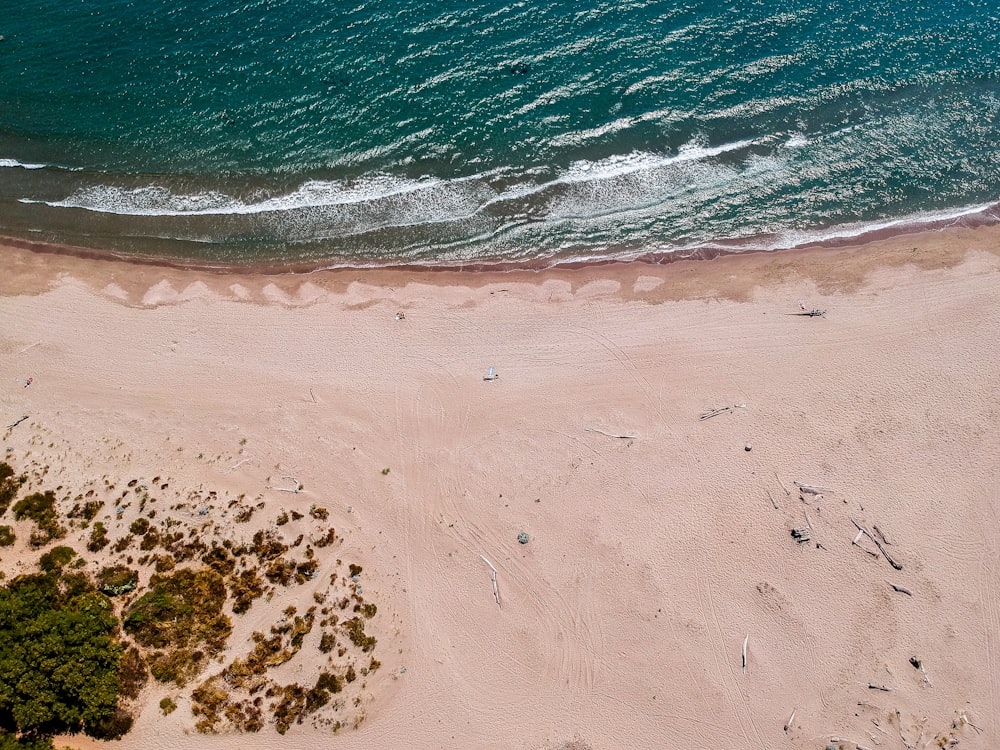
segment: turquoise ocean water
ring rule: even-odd
[[[0,234],[213,263],[432,264],[549,261],[695,252],[707,248],[775,248],[923,225],[996,220],[1000,193],[1000,4],[995,0],[749,0],[501,2],[497,0],[342,2],[334,0],[0,0]]]

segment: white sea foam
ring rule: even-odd
[[[0,158],[0,168],[19,168],[32,170],[39,169],[43,169],[49,165],[37,163],[24,163],[14,159],[4,158]]]
[[[756,143],[756,140],[743,140],[712,147],[702,145],[697,141],[692,141],[680,147],[677,153],[672,155],[662,155],[645,152],[636,151],[626,155],[618,155],[595,161],[584,160],[573,162],[565,173],[556,179],[556,183],[576,183],[610,179],[633,173],[663,168],[675,164],[702,160],[730,152],[742,150]]]
[[[942,224],[983,213],[997,207],[997,203],[979,204],[936,211],[921,212],[881,221],[851,223],[822,229],[804,230],[786,230],[779,233],[776,239],[759,249],[785,249],[810,244],[853,239],[870,234],[894,229],[911,228],[916,229],[930,225]]]
[[[370,203],[434,188],[440,185],[442,181],[433,179],[407,180],[384,176],[376,176],[356,181],[308,181],[292,192],[249,202],[217,191],[191,194],[178,194],[163,186],[152,186],[130,189],[113,186],[93,186],[81,189],[65,199],[57,201],[44,201],[22,198],[21,203],[43,203],[52,207],[80,209],[102,213],[139,216],[181,216],[244,215],[286,212],[295,210]]]
[[[58,164],[40,163],[22,162],[16,159],[8,158],[0,158],[0,168],[19,168],[28,170],[55,169],[67,171],[82,171],[83,167],[70,167]]]

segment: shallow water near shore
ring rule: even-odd
[[[1000,190],[1000,45],[1000,18],[985,0],[900,8],[883,0],[742,4],[702,0],[682,6],[653,3],[441,4],[409,1],[392,5],[208,0],[137,5],[102,0],[55,8],[32,2],[8,9],[0,64],[0,233],[24,238],[217,264],[273,263],[347,265],[531,263],[692,253],[703,248],[769,249],[957,220],[994,221]]]

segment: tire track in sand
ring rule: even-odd
[[[723,648],[724,636],[712,596],[711,587],[706,585],[702,575],[698,573],[695,577],[700,605],[703,612],[711,617],[711,622],[705,622],[716,635],[712,640],[712,650],[717,672],[728,702],[739,723],[741,733],[748,747],[752,747],[756,738],[756,746],[763,749],[768,747],[755,720],[745,695],[740,686],[735,684],[736,678],[731,654],[725,653]],[[739,698],[734,697],[734,691],[738,694]],[[751,737],[751,731],[755,737]]]

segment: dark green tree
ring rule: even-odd
[[[122,648],[115,637],[118,625],[109,600],[97,591],[83,574],[52,572],[21,576],[12,580],[6,588],[0,588],[0,734],[8,734],[4,742],[11,741],[11,735],[43,738],[56,733],[86,732],[92,736],[104,738],[119,736],[127,730],[130,720],[117,710],[119,686],[117,674]]]

